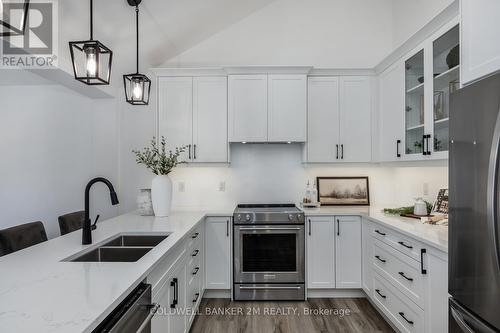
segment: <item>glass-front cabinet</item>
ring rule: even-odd
[[[430,39],[405,59],[405,99],[404,122],[404,153],[407,160],[435,158],[439,159],[448,157],[449,139],[450,94],[460,88],[460,69],[459,26],[457,25],[444,29],[441,33]]]
[[[406,91],[405,130],[405,152],[407,155],[416,154],[422,154],[423,150],[423,142],[425,122],[425,94],[424,89],[425,85],[424,76],[424,50],[422,49],[417,53],[406,61],[405,66],[405,87]]]

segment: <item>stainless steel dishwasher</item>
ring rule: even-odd
[[[151,321],[159,307],[159,304],[153,304],[151,300],[151,284],[142,283],[138,286],[129,295],[93,332],[100,333],[151,333]]]

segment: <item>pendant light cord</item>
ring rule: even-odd
[[[139,8],[137,4],[136,9],[136,74],[140,73],[139,72]]]
[[[93,0],[90,0],[90,40],[93,40]]]

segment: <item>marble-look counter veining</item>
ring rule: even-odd
[[[327,207],[323,207],[314,209],[302,209],[307,216],[311,216],[350,215],[359,215],[377,223],[406,235],[444,252],[448,253],[448,227],[446,226],[423,224],[420,220],[393,215],[384,214],[382,207],[335,207],[331,206]]]
[[[93,233],[93,245],[81,245],[81,231],[74,232],[0,258],[0,332],[14,332],[19,333],[30,332],[91,332],[152,270],[161,258],[165,256],[174,245],[187,236],[206,215],[221,215],[221,214],[201,212],[176,212],[167,218],[145,217],[133,213],[127,214],[99,223],[97,228]],[[78,252],[94,246],[121,233],[170,234],[168,238],[136,262],[126,263],[99,263],[67,262],[61,261]]]

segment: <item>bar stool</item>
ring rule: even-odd
[[[58,221],[61,235],[64,235],[82,228],[84,217],[85,212],[83,211],[79,211],[77,212],[69,213],[58,217]]]
[[[48,240],[43,223],[39,221],[20,225],[5,229],[0,230],[0,256],[6,255],[43,242]]]

